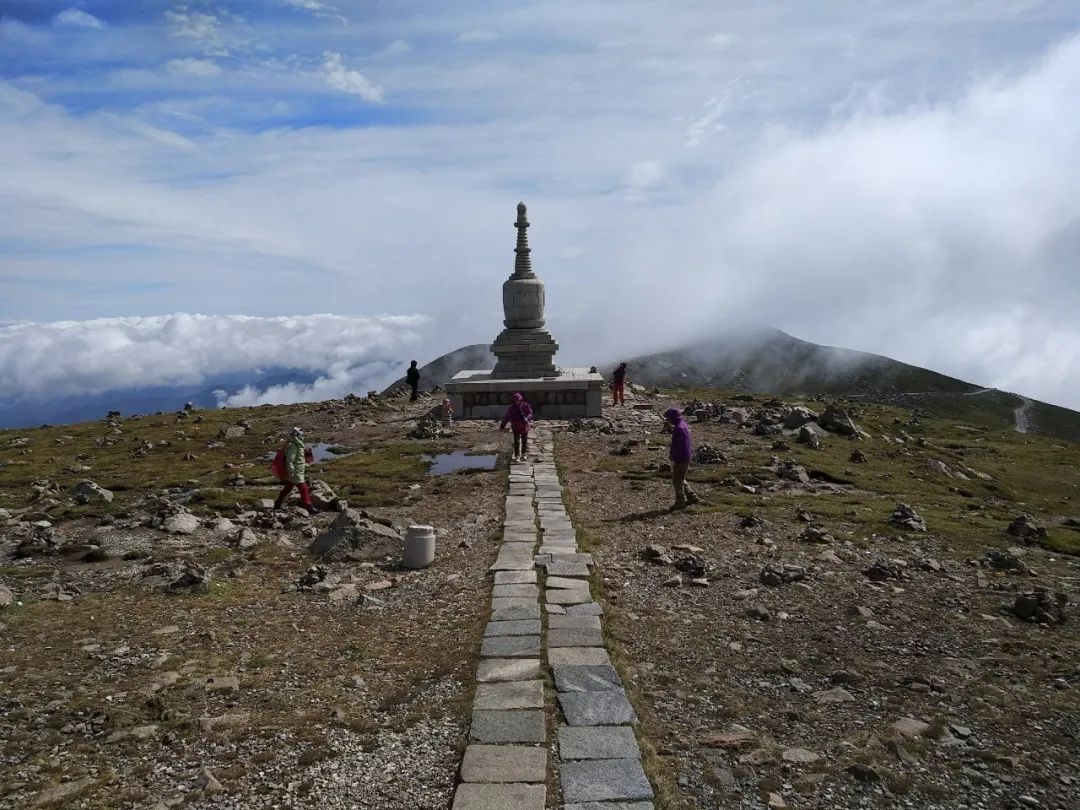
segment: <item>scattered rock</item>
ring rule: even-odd
[[[784,429],[794,430],[802,427],[808,423],[815,422],[818,418],[818,414],[804,406],[793,406],[784,417],[783,422]]]
[[[752,514],[742,519],[739,526],[744,529],[756,529],[765,527],[765,521],[756,515]]]
[[[50,583],[42,593],[42,599],[63,602],[73,601],[81,592],[77,586],[70,584]]]
[[[680,587],[682,584],[682,578],[680,575],[676,574],[665,580],[663,583],[664,586],[673,587]]]
[[[983,566],[992,570],[1025,575],[1030,575],[1030,568],[1017,556],[1010,552],[991,549],[987,551],[980,561]]]
[[[891,727],[894,732],[901,737],[908,739],[914,739],[925,735],[931,728],[930,724],[910,717],[904,717],[893,723]]]
[[[0,584],[0,608],[11,606],[16,602],[16,598],[12,589],[5,585]]]
[[[339,497],[333,489],[326,482],[319,479],[315,479],[309,483],[309,489],[314,506],[320,511],[343,512],[348,508],[347,501]]]
[[[240,529],[234,539],[235,544],[241,549],[246,549],[254,547],[260,542],[257,534],[251,529],[246,527]]]
[[[669,565],[674,562],[673,558],[664,547],[653,544],[646,547],[642,552],[642,557],[649,562],[658,565]]]
[[[91,777],[78,780],[64,783],[50,788],[40,793],[34,803],[34,807],[44,807],[53,805],[67,804],[96,782]]]
[[[225,439],[235,439],[243,437],[246,432],[246,428],[242,426],[237,425],[233,426],[223,427],[219,432],[219,436]]]
[[[1021,593],[1017,595],[1012,609],[1014,614],[1025,621],[1050,625],[1059,625],[1064,623],[1066,619],[1066,608],[1068,601],[1066,594],[1058,592],[1052,595],[1044,589],[1038,589],[1031,592]]]
[[[339,560],[354,557],[357,552],[384,556],[398,551],[402,544],[402,536],[392,528],[372,519],[362,512],[352,509],[347,509],[338,515],[328,529],[314,540],[307,548],[312,553],[327,560]]]
[[[835,687],[832,689],[815,692],[812,696],[817,703],[822,704],[832,704],[848,702],[853,702],[855,698],[852,694],[842,687]]]
[[[696,463],[705,465],[718,464],[725,464],[729,463],[729,459],[719,450],[707,444],[701,444],[695,452],[694,459]]]
[[[239,682],[237,676],[209,676],[204,682],[204,687],[206,691],[210,693],[223,692],[235,692],[239,690]]]
[[[818,419],[818,423],[824,430],[846,436],[859,437],[865,433],[854,422],[846,410],[837,406],[829,405],[821,414]]]
[[[851,453],[849,457],[849,462],[854,463],[864,463],[868,460],[868,456],[860,449],[856,448]]]
[[[771,586],[777,586],[798,581],[804,579],[806,574],[805,569],[801,566],[785,564],[781,565],[775,564],[769,564],[764,567],[760,574],[760,580],[764,585]]]
[[[854,763],[846,769],[857,781],[865,783],[872,783],[880,781],[880,776],[876,770],[871,766],[860,763]]]
[[[73,499],[79,504],[87,504],[96,502],[105,503],[112,503],[115,495],[110,491],[101,487],[91,480],[85,479],[77,483],[72,491]]]
[[[872,565],[863,571],[864,575],[873,582],[881,582],[889,580],[898,580],[904,577],[903,569],[892,560],[887,560],[883,558],[878,558]]]
[[[809,483],[810,479],[808,474],[804,467],[800,466],[791,460],[786,460],[777,470],[777,474],[780,478],[793,481],[804,484]]]
[[[177,511],[162,520],[160,528],[164,531],[175,534],[192,534],[197,531],[200,525],[199,519],[195,516],[186,511]]]
[[[794,747],[783,750],[780,757],[785,761],[798,764],[812,764],[820,760],[820,756],[806,749]]]
[[[760,605],[752,605],[746,610],[746,614],[748,617],[757,621],[767,622],[771,620],[772,616],[768,609]]]
[[[894,510],[889,518],[889,523],[912,531],[923,532],[927,532],[927,526],[924,520],[909,506],[905,504],[899,504]]]
[[[819,449],[821,446],[822,430],[815,425],[808,424],[801,427],[796,442],[802,444],[806,444],[812,449]]]
[[[799,541],[817,544],[834,544],[835,538],[823,528],[814,524],[809,524],[799,536]]]
[[[733,725],[729,731],[709,736],[701,739],[700,744],[705,747],[732,750],[736,750],[747,746],[753,743],[755,736],[750,730],[741,726]]]
[[[1047,538],[1046,528],[1036,525],[1033,521],[1031,517],[1025,514],[1017,517],[1010,523],[1006,530],[1006,534],[1010,536],[1019,538],[1026,544],[1039,544]]]
[[[202,565],[192,562],[187,562],[178,577],[169,584],[169,588],[173,590],[196,589],[202,589],[207,587],[209,581],[206,570]]]

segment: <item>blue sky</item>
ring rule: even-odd
[[[0,383],[16,391],[29,383],[1,358],[19,356],[31,334],[48,364],[47,322],[160,317],[127,324],[134,335],[178,312],[272,318],[325,312],[352,319],[359,337],[383,314],[401,315],[402,341],[423,355],[493,338],[500,328],[499,285],[512,266],[514,204],[529,202],[535,265],[548,285],[549,319],[567,362],[590,363],[659,346],[746,316],[820,342],[878,353],[1080,408],[1080,272],[1080,5],[1070,0],[695,2],[624,0],[517,2],[143,2],[0,0],[0,206],[0,321],[20,322],[19,330],[0,334]],[[329,318],[319,352],[304,361],[325,370],[339,321]],[[101,328],[70,326],[92,354]],[[230,354],[228,327],[211,333],[223,342],[217,355]],[[102,379],[121,373],[102,364]]]

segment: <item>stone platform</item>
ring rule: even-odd
[[[600,374],[581,368],[577,369],[561,369],[559,376],[527,379],[495,379],[490,371],[465,370],[455,375],[446,387],[456,417],[467,419],[501,419],[510,403],[513,392],[521,392],[532,407],[537,419],[601,418],[604,380]]]

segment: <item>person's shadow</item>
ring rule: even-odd
[[[613,523],[617,522],[622,523],[636,522],[648,520],[671,514],[670,509],[658,509],[629,514],[619,517],[613,518],[603,521]]]

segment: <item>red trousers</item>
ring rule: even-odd
[[[286,481],[283,488],[276,501],[275,505],[279,507],[283,504],[294,487],[299,490],[302,504],[306,507],[312,506],[312,502],[310,492],[307,484],[303,483],[295,484],[290,481]]]
[[[625,404],[624,383],[616,383],[611,386],[613,400],[613,404]]]

